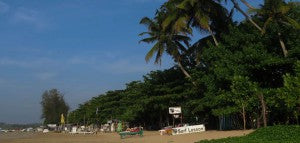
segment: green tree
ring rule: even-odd
[[[42,105],[42,119],[44,119],[44,124],[56,124],[60,123],[61,114],[63,114],[66,118],[69,110],[69,107],[65,101],[64,98],[63,94],[62,94],[56,89],[52,89],[48,91],[45,91],[42,96],[41,107]]]
[[[279,101],[280,100],[284,102],[284,107],[289,114],[286,122],[289,123],[290,121],[290,115],[295,118],[295,119],[298,125],[299,123],[298,118],[299,114],[300,100],[300,61],[297,61],[295,68],[295,75],[288,74],[284,75],[284,86],[278,90],[279,97]]]
[[[246,128],[246,113],[248,107],[249,109],[251,105],[251,101],[256,99],[255,97],[257,89],[257,85],[256,84],[249,81],[249,78],[240,76],[236,76],[233,78],[233,82],[231,88],[231,92],[232,96],[231,99],[236,105],[240,110],[243,118],[243,125],[244,131]]]
[[[246,129],[247,111],[252,113],[253,109],[253,106],[256,101],[258,101],[257,94],[257,89],[258,87],[256,83],[251,82],[249,78],[248,77],[238,76],[234,76],[233,79],[232,84],[230,87],[230,91],[222,91],[219,96],[216,97],[217,101],[215,101],[221,105],[220,107],[213,110],[214,114],[219,116],[228,115],[236,113],[238,113],[242,115],[243,123],[243,127],[244,131]]]
[[[273,124],[294,123],[298,121],[299,93],[299,62],[295,71],[293,67],[300,57],[300,46],[299,30],[294,30],[290,25],[283,25],[280,29],[282,33],[282,37],[289,50],[289,57],[283,57],[280,48],[273,48],[280,45],[276,44],[278,26],[272,22],[268,27],[267,34],[263,35],[248,20],[238,23],[230,24],[226,32],[220,29],[217,24],[225,19],[216,19],[215,14],[200,5],[196,4],[197,0],[169,0],[157,12],[154,19],[146,18],[142,19],[141,24],[147,25],[148,31],[141,34],[149,36],[140,41],[153,44],[146,57],[146,61],[155,56],[155,63],[160,63],[162,54],[166,53],[172,56],[177,63],[181,64],[192,78],[194,86],[186,79],[187,75],[182,74],[183,70],[176,66],[163,71],[153,71],[144,76],[142,81],[134,81],[127,84],[124,90],[110,91],[93,98],[82,104],[68,116],[71,122],[81,124],[104,123],[111,119],[117,119],[128,122],[132,125],[141,125],[148,129],[157,129],[171,122],[166,109],[171,106],[181,106],[184,114],[183,122],[194,123],[206,123],[207,128],[217,129],[218,117],[227,115],[235,118],[236,127],[245,127],[247,122],[247,127],[259,127],[263,118],[264,126]],[[196,22],[195,15],[196,7],[202,8],[208,18],[208,23],[219,45],[213,44],[212,35],[201,39],[191,46],[188,40],[192,29],[197,27],[191,23]],[[299,6],[294,6],[287,15],[299,22]],[[164,27],[164,23],[169,16],[175,17],[168,26]],[[260,20],[262,16],[252,15],[253,20]],[[205,1],[201,4],[214,2],[218,5],[220,1]],[[185,19],[186,15],[190,20]]]
[[[284,55],[286,58],[288,55],[288,51],[282,37],[282,32],[283,26],[290,26],[298,30],[300,29],[300,24],[294,19],[289,16],[290,12],[293,8],[297,6],[297,3],[291,2],[287,3],[286,4],[284,0],[265,0],[264,6],[263,4],[260,9],[253,9],[252,11],[256,12],[261,18],[264,22],[264,26],[262,32],[263,33],[265,33],[267,28],[273,28],[275,27],[270,24],[274,24],[278,27],[277,33],[278,39]]]
[[[188,42],[190,39],[189,37],[182,35],[163,30],[161,23],[164,17],[164,15],[163,11],[159,11],[156,16],[153,20],[147,17],[144,17],[140,22],[140,24],[143,24],[147,26],[148,30],[148,32],[144,32],[139,35],[142,36],[146,34],[146,35],[150,36],[148,38],[144,38],[139,42],[154,43],[153,47],[150,50],[147,54],[145,58],[147,62],[155,55],[155,62],[156,64],[160,64],[164,52],[168,53],[169,55],[173,57],[174,60],[178,65],[185,76],[189,78],[191,77],[190,75],[184,67],[182,63],[184,53],[187,51],[186,47],[181,43],[183,43],[187,46],[188,46]]]
[[[219,44],[214,32],[215,28],[224,28],[224,25],[217,25],[220,27],[214,27],[214,23],[218,22],[217,18],[218,19],[220,19],[224,20],[223,18],[227,16],[227,10],[220,4],[218,0],[196,0],[198,1],[192,0],[172,0],[167,3],[166,2],[166,7],[168,10],[168,15],[164,21],[163,24],[164,29],[166,29],[166,27],[171,27],[177,32],[179,32],[191,34],[191,30],[189,29],[193,29],[190,26],[197,28],[202,31],[208,31],[212,38],[216,46],[220,45]],[[222,21],[223,23],[226,21]],[[211,25],[213,25],[213,29],[212,27]]]

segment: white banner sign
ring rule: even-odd
[[[169,107],[169,114],[181,114],[181,107]]]
[[[205,127],[202,123],[201,125],[187,126],[183,127],[173,128],[171,129],[173,130],[172,135],[186,134],[191,133],[201,132],[205,131]]]

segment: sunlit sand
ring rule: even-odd
[[[193,143],[200,140],[207,139],[215,139],[233,136],[240,136],[248,134],[254,130],[247,130],[245,131],[239,130],[237,131],[209,131],[198,133],[179,135],[165,135],[161,136],[158,131],[145,131],[144,137],[135,136],[127,137],[124,139],[120,139],[120,136],[116,133],[101,133],[89,135],[78,134],[56,133],[45,133],[47,134],[39,133],[26,133],[26,132],[2,133],[0,135],[0,142],[3,143]]]

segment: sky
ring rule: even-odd
[[[163,59],[162,65],[155,65],[151,62],[147,64],[144,57],[151,45],[138,43],[141,38],[138,34],[147,30],[144,26],[139,24],[140,19],[145,16],[153,17],[155,10],[166,0],[0,0],[0,122],[13,123],[32,123],[41,122],[41,108],[40,104],[42,92],[56,87],[60,92],[64,94],[65,99],[72,109],[76,109],[77,105],[86,101],[93,97],[111,90],[124,89],[126,83],[136,80],[142,80],[142,76],[153,70],[162,70],[170,67],[174,65],[170,57],[166,56]],[[242,19],[242,16],[236,13],[235,18],[237,20]],[[257,5],[257,2],[253,2],[252,5]]]

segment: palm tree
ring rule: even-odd
[[[166,31],[164,31],[162,27],[161,22],[163,18],[164,12],[160,11],[159,11],[154,19],[151,19],[147,17],[144,17],[140,22],[140,24],[146,25],[149,31],[141,33],[140,36],[146,35],[150,36],[139,41],[141,42],[152,43],[154,43],[154,45],[146,55],[145,59],[147,63],[155,54],[155,64],[161,64],[161,59],[164,52],[166,52],[173,57],[174,61],[178,64],[179,67],[186,77],[191,78],[191,75],[187,72],[182,64],[183,54],[183,53],[187,51],[186,47],[181,43],[183,43],[187,46],[188,46],[188,42],[190,38],[186,36]]]
[[[255,9],[255,7],[254,7],[245,0],[239,0],[250,9]]]
[[[177,32],[181,32],[187,34],[191,34],[191,27],[194,27],[200,29],[200,30],[209,32],[213,39],[214,43],[218,46],[219,44],[211,26],[212,22],[217,19],[213,19],[211,18],[221,17],[227,14],[227,10],[220,4],[220,0],[170,0],[170,1],[166,3],[166,7],[168,10],[169,14],[163,23],[164,30],[165,29],[169,27],[170,27]]]
[[[231,0],[231,1],[233,4],[235,9],[237,9],[243,16],[244,14],[244,17],[252,23],[258,30],[263,31],[263,30],[257,23],[253,21],[251,17],[244,11],[241,9],[237,1],[235,0]],[[245,0],[241,0],[245,5],[249,7],[251,5],[249,4],[245,1]]]
[[[280,27],[285,26],[283,25],[290,26],[296,29],[300,29],[300,24],[295,20],[289,17],[289,13],[295,5],[296,3],[291,2],[287,3],[284,2],[284,0],[265,0],[265,2],[263,6],[259,9],[252,10],[257,13],[258,16],[264,20],[264,26],[262,30],[263,35],[266,31],[266,30],[271,23],[278,25]],[[285,58],[286,57],[288,56],[288,51],[282,38],[282,35],[280,29],[279,29],[277,33],[278,39],[282,49]]]

